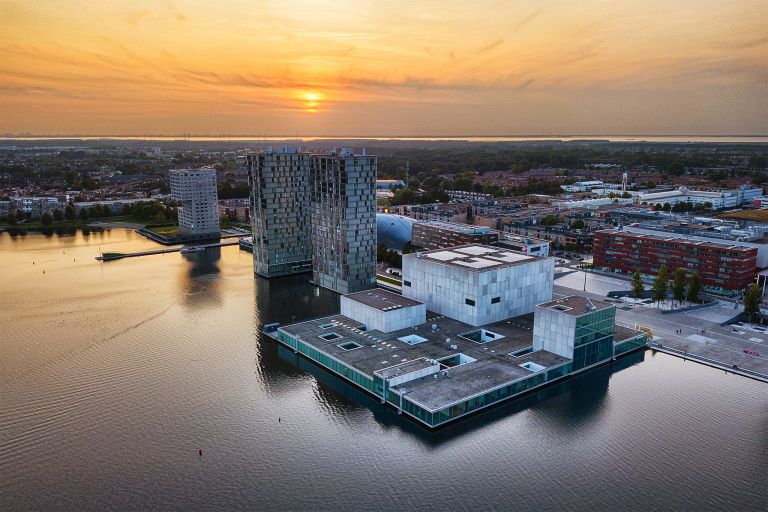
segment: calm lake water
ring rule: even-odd
[[[185,257],[177,253],[97,263],[98,252],[123,252],[157,247],[129,230],[87,235],[0,237],[0,510],[381,510],[764,510],[768,499],[768,386],[662,354],[641,353],[432,434],[258,334],[260,324],[337,312],[338,296],[309,286],[306,276],[269,281],[253,278],[251,255],[233,246]]]

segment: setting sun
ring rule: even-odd
[[[317,112],[321,98],[321,94],[314,92],[308,92],[303,95],[304,103],[304,110],[308,112],[313,113]]]

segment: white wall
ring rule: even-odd
[[[573,358],[575,337],[576,316],[543,307],[536,307],[534,315],[533,342],[533,346],[534,350],[544,350],[571,359]]]
[[[537,258],[525,263],[481,272],[468,270],[437,262],[426,257],[407,255],[403,258],[403,295],[425,303],[427,309],[474,326],[484,325],[531,312],[536,304],[550,301],[552,297],[554,266],[552,259]],[[490,302],[495,297],[500,297],[500,301],[494,305]],[[465,299],[474,300],[475,306],[467,305]]]
[[[375,308],[354,300],[346,296],[342,296],[340,301],[341,305],[341,314],[365,325],[368,330],[377,330],[383,332],[391,332],[412,327],[426,323],[426,306],[422,304],[385,311]]]

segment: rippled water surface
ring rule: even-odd
[[[194,510],[223,508],[257,510],[606,510],[762,510],[768,502],[768,386],[661,354],[638,354],[435,433],[427,432],[297,356],[258,336],[260,323],[335,313],[338,297],[308,285],[306,276],[269,281],[252,278],[251,256],[234,246],[186,257],[176,253],[97,263],[98,252],[126,252],[157,247],[129,230],[87,235],[0,237],[0,510]]]

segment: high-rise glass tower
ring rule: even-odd
[[[310,156],[296,148],[284,147],[277,151],[270,149],[263,153],[247,155],[247,163],[249,172],[254,268],[256,274],[266,277],[273,277],[311,271],[312,261],[312,245],[310,231],[309,185]]]
[[[216,237],[220,236],[219,212],[215,169],[178,169],[169,171],[171,194],[172,199],[181,203],[178,212],[179,235],[183,237],[195,238]]]
[[[311,234],[313,249],[312,267],[314,284],[346,294],[375,287],[376,255],[377,236],[376,229],[376,208],[375,185],[377,162],[376,157],[363,154],[355,155],[351,149],[344,148],[339,152],[333,151],[327,155],[312,155],[309,174],[311,215]]]

